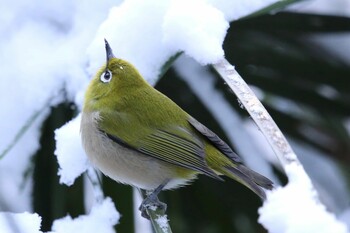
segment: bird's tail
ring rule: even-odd
[[[261,198],[264,200],[266,197],[265,191],[261,188],[269,189],[269,190],[273,188],[273,182],[267,178],[252,170],[248,168],[243,165],[240,164],[235,166],[225,167],[222,172],[225,175],[241,183],[250,189],[255,193]]]

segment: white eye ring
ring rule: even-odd
[[[101,74],[100,79],[103,83],[107,83],[111,81],[112,79],[112,72],[107,69],[106,71]]]

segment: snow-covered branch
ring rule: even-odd
[[[241,77],[232,65],[225,59],[224,59],[219,62],[213,65],[215,69],[225,81],[237,96],[239,100],[248,112],[264,135],[274,151],[284,168],[288,165],[292,163],[300,164],[298,159],[291,147],[282,133],[267,111],[249,87]]]
[[[259,222],[265,226],[271,233],[289,232],[293,233],[306,232],[329,232],[346,233],[347,229],[346,225],[335,218],[334,214],[327,211],[325,207],[320,201],[316,191],[311,181],[288,142],[278,127],[264,107],[246,83],[231,64],[225,58],[218,63],[213,65],[215,69],[237,96],[241,104],[244,106],[263,134],[275,153],[288,177],[289,182],[284,188],[280,187],[267,193],[267,199],[259,210]]]

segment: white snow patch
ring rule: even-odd
[[[114,226],[118,223],[120,216],[116,209],[114,204],[110,198],[106,198],[102,203],[97,203],[92,207],[91,212],[87,215],[83,215],[73,219],[69,216],[59,219],[54,221],[52,228],[52,233],[74,233],[78,232],[91,233],[101,232],[106,233],[114,233]]]
[[[36,213],[32,214],[27,212],[21,213],[14,213],[0,212],[0,232],[5,233],[10,233],[14,232],[19,233],[42,233],[42,231],[40,231],[41,223],[41,217],[37,214]]]
[[[168,232],[168,220],[167,215],[159,215],[155,220],[160,227],[165,233]]]
[[[347,224],[348,229],[350,229],[350,207],[349,207],[341,214],[339,219],[345,223]]]
[[[178,1],[173,1],[164,19],[163,28],[164,35],[163,42],[175,51],[184,51],[185,53],[204,65],[217,62],[224,57],[224,53],[222,46],[229,24],[226,20],[223,13],[212,6],[203,1],[197,0],[190,1],[182,0],[176,0]]]
[[[313,190],[311,182],[300,165],[293,163],[286,167],[286,172],[290,182],[284,187],[280,187],[274,190],[267,192],[267,199],[259,210],[260,217],[258,221],[271,233],[279,233],[283,232],[292,233],[313,232],[324,233],[344,233],[348,232],[346,225],[336,219],[334,215],[326,210],[325,206],[318,201],[317,193]]]
[[[60,128],[55,131],[56,147],[55,154],[57,158],[59,165],[59,169],[58,174],[60,177],[60,183],[63,183],[67,185],[72,185],[77,177],[81,175],[89,166],[88,159],[82,147],[80,136],[80,125],[81,115],[78,115],[77,117]]]

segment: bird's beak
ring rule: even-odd
[[[104,38],[105,43],[106,55],[107,61],[107,65],[108,63],[111,58],[115,58],[115,55],[114,57],[113,52],[107,40],[105,39]]]

